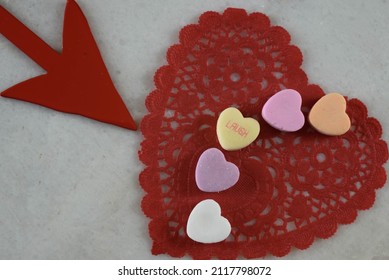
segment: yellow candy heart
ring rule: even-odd
[[[233,150],[238,150],[248,146],[256,139],[260,131],[260,127],[259,122],[252,118],[244,118],[240,111],[235,108],[231,107],[224,110],[220,115],[218,119],[217,124],[216,130],[218,139],[221,146],[226,150],[232,151]]]
[[[337,93],[331,93],[325,95],[315,103],[310,112],[308,117],[309,121],[314,128],[321,133],[326,135],[333,136],[338,136],[343,134],[347,132],[350,128],[351,124],[350,119],[346,112],[346,102],[345,98],[341,95]]]

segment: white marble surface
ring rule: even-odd
[[[152,256],[150,252],[151,242],[148,236],[148,220],[140,211],[140,201],[144,194],[139,186],[137,178],[142,167],[137,158],[137,151],[142,138],[139,132],[132,132],[79,117],[60,113],[25,103],[3,98],[0,101],[0,259],[167,259],[166,255]],[[260,11],[270,16],[272,23],[286,28],[292,36],[293,43],[300,47],[305,57],[303,68],[310,77],[310,82],[320,84],[325,91],[339,91],[346,95],[360,98],[368,107],[371,115],[380,119],[384,129],[384,138],[388,140],[389,109],[389,50],[389,3],[385,0],[309,1],[284,0],[274,1],[260,0],[244,1],[226,0],[168,1],[116,0],[78,0],[91,26],[113,80],[137,122],[147,113],[144,105],[145,96],[153,89],[153,74],[158,67],[166,63],[165,54],[168,47],[178,41],[178,32],[182,26],[195,22],[200,14],[207,10],[223,11],[227,6],[242,7],[251,12]],[[355,223],[341,227],[333,238],[317,241],[306,251],[293,250],[287,259],[366,259],[389,258],[389,188],[387,186],[377,192],[376,203],[371,210],[360,213]],[[62,20],[65,0],[0,0],[3,5],[56,49],[61,49]],[[0,35],[0,91],[28,78],[41,74],[42,70]]]

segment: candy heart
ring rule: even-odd
[[[221,146],[226,150],[238,150],[247,146],[251,144],[257,137],[259,133],[260,129],[259,122],[252,118],[244,118],[240,111],[235,108],[231,107],[224,110],[220,115],[217,122],[217,126],[216,130],[218,139]]]
[[[227,189],[235,185],[239,178],[240,173],[238,167],[234,164],[227,161],[226,160],[223,154],[219,149],[215,148],[210,148],[203,152],[200,157],[197,164],[195,172],[195,177],[196,183],[199,189],[205,192],[219,192]]]
[[[202,243],[214,243],[222,241],[226,239],[229,235],[231,231],[231,226],[228,220],[221,215],[221,209],[219,204],[215,201],[211,199],[207,199],[202,201],[195,206],[189,216],[187,226],[187,235],[193,240]]]
[[[337,136],[341,135],[345,133],[350,129],[351,123],[350,119],[346,112],[346,102],[345,98],[341,95],[337,93],[331,93],[327,94],[318,100],[312,108],[310,112],[308,117],[309,121],[314,128],[321,133],[327,135],[333,136]]]
[[[282,90],[270,97],[263,107],[262,112],[262,116],[267,123],[273,127],[279,130],[287,132],[291,132],[296,131],[302,128],[304,124],[305,120],[304,116],[301,110],[302,99],[300,94],[296,91],[292,89],[286,89]]]

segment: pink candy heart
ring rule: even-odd
[[[223,191],[235,185],[239,178],[240,173],[238,167],[234,164],[230,162],[226,161],[223,153],[219,149],[215,148],[210,148],[203,152],[200,157],[197,164],[195,172],[195,178],[197,185],[199,189],[205,192],[218,192]]]
[[[290,89],[286,89],[280,91],[267,100],[262,110],[262,116],[267,123],[273,127],[279,130],[289,132],[297,131],[303,127],[305,120],[303,113],[301,111],[302,100],[301,96],[297,91]]]

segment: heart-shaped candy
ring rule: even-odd
[[[349,117],[346,112],[346,102],[345,98],[341,95],[337,93],[331,93],[327,94],[318,100],[312,108],[310,112],[308,117],[309,121],[314,128],[321,133],[326,135],[333,136],[337,136],[341,135],[345,133],[349,130],[351,126],[351,122]]]
[[[228,220],[221,215],[221,209],[219,204],[215,201],[211,199],[207,199],[202,201],[195,206],[190,214],[188,219],[186,231],[188,236],[193,240],[202,243],[214,243],[222,241],[226,239],[229,235],[231,231],[231,226]]]
[[[195,172],[195,177],[196,183],[199,189],[205,192],[219,192],[227,189],[235,185],[239,178],[240,173],[238,167],[234,164],[225,160],[223,153],[219,149],[215,148],[210,148],[203,152],[200,157],[197,164]]]
[[[301,111],[302,99],[300,93],[292,89],[286,89],[278,92],[268,99],[268,100],[263,107],[262,112],[262,116],[267,123],[273,127],[279,130],[287,132],[293,132],[298,130],[302,128],[305,122],[304,114]]]
[[[256,139],[259,133],[260,129],[259,122],[252,118],[244,118],[241,112],[235,108],[231,107],[222,111],[219,117],[217,122],[217,126],[216,130],[218,139],[221,146],[226,150],[232,151],[233,150],[238,150],[248,146]]]

